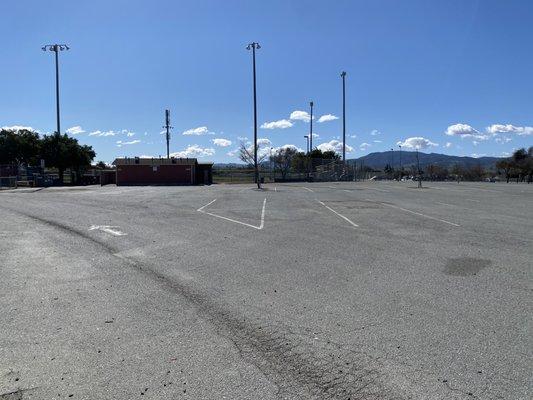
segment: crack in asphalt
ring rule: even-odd
[[[351,399],[399,400],[403,398],[387,387],[385,377],[381,370],[379,361],[362,352],[358,352],[330,341],[318,341],[311,337],[294,332],[284,326],[277,326],[265,321],[248,319],[235,315],[192,287],[178,282],[152,268],[124,256],[107,243],[100,241],[86,232],[74,229],[64,224],[20,211],[7,208],[8,210],[92,242],[103,248],[112,255],[164,285],[190,302],[204,318],[215,326],[218,333],[232,342],[244,360],[256,366],[278,389],[278,396],[284,398]]]

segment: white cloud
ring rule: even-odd
[[[325,114],[327,115],[322,115],[318,120],[319,123],[321,123],[325,122],[340,119],[336,116],[331,114]]]
[[[310,115],[308,112],[304,111],[296,110],[297,111],[293,111],[290,115],[290,119],[293,120],[298,120],[306,122],[309,122],[310,120]]]
[[[1,127],[2,130],[6,130],[13,131],[17,132],[21,130],[26,130],[39,133],[39,131],[29,126],[25,126],[15,125],[13,126],[5,126]]]
[[[171,153],[170,156],[174,157],[183,158],[193,158],[197,157],[210,156],[215,154],[215,150],[212,148],[202,148],[196,144],[188,146],[184,151]]]
[[[272,149],[272,152],[273,154],[281,150],[288,149],[292,149],[297,151],[298,152],[304,152],[304,150],[292,144],[285,144],[285,145],[277,147]],[[270,149],[266,149],[267,151],[265,152],[269,153],[270,151]],[[261,154],[261,150],[258,154],[258,155]]]
[[[89,136],[105,137],[110,136],[115,136],[121,133],[112,130],[108,131],[102,131],[98,130],[89,133]]]
[[[348,136],[351,138],[355,138],[353,139],[357,138],[357,135],[355,134],[351,135]]]
[[[406,148],[421,149],[425,149],[431,147],[438,146],[438,144],[434,143],[427,139],[422,137],[412,137],[408,138],[402,142],[400,141],[396,143],[401,146]]]
[[[496,137],[494,141],[500,144],[508,143],[508,142],[512,141],[512,139],[508,137]]]
[[[533,135],[533,127],[527,126],[515,126],[511,124],[494,124],[486,128],[487,132],[493,135],[501,133],[513,133],[522,136]]]
[[[484,157],[487,155],[485,154],[481,154],[473,153],[472,152],[471,157],[476,158]]]
[[[446,142],[445,146],[446,148],[450,148],[454,145],[450,142]]]
[[[127,137],[131,137],[135,136],[135,133],[133,132],[128,132],[126,133]]]
[[[377,130],[372,130],[371,135],[372,136],[376,136],[381,134],[381,132]]]
[[[231,145],[232,143],[231,141],[226,139],[220,138],[217,138],[212,140],[212,142],[216,145],[220,147],[227,147]]]
[[[116,142],[117,146],[117,147],[121,147],[125,145],[130,145],[137,144],[141,142],[141,140],[123,141],[119,140]]]
[[[342,152],[343,147],[343,143],[341,141],[337,140],[331,140],[330,142],[326,142],[321,144],[317,146],[318,149],[322,151],[327,151]],[[347,144],[346,145],[346,152],[351,152],[353,151],[353,147],[352,147]]]
[[[380,140],[373,140],[374,143],[382,143],[382,141]]]
[[[286,119],[270,122],[266,122],[261,125],[260,128],[265,129],[284,129],[289,128],[293,126],[292,122]]]
[[[238,136],[238,140],[241,141],[248,141],[248,138],[243,136]]]
[[[371,144],[364,142],[366,143],[363,143],[359,146],[360,150],[364,150],[363,151],[367,149],[372,146]]]
[[[257,144],[259,147],[263,146],[267,146],[271,145],[271,141],[269,139],[265,138],[258,138],[257,143]]]
[[[198,136],[208,134],[215,134],[212,132],[210,132],[206,126],[202,126],[200,127],[194,128],[186,130],[187,131],[182,132],[182,135],[196,135]]]
[[[239,153],[239,149],[235,149],[233,150],[228,152],[227,154],[228,156],[233,157],[237,156]]]
[[[468,124],[458,123],[448,127],[445,133],[449,136],[458,136],[462,138],[470,138],[480,140],[486,140],[490,137],[488,135],[484,135]]]
[[[73,135],[75,135],[80,134],[86,132],[80,127],[82,126],[73,126],[73,127],[66,129],[66,133]]]

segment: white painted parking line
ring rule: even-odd
[[[103,226],[91,225],[88,230],[92,231],[93,230],[99,230],[106,233],[116,236],[124,236],[128,234],[121,231],[120,231],[118,226]]]
[[[386,203],[381,202],[379,203],[385,206],[397,209],[413,214],[424,217],[430,219],[448,224],[453,226],[460,227],[460,225],[452,222],[441,219],[424,214],[410,210],[401,207]],[[366,199],[368,200],[366,201],[372,201],[370,200]]]
[[[310,192],[314,192],[314,191],[306,187],[301,187]]]
[[[447,206],[456,207],[458,206],[455,205],[442,202],[438,202],[438,201],[435,203]]]
[[[197,210],[198,211],[204,214],[212,216],[221,219],[231,222],[250,227],[258,230],[262,230],[264,227],[265,214],[266,206],[266,199],[265,197],[263,204],[261,214],[261,221],[259,226],[252,225],[244,222],[240,221],[227,217],[219,215],[209,212],[202,210],[205,208],[216,201],[216,199]]]
[[[200,212],[205,208],[210,205],[214,203],[217,199],[215,199],[205,205],[201,207],[198,209],[196,210]]]
[[[336,211],[325,204],[324,203],[324,202],[317,200],[319,203],[343,219],[355,227],[359,227],[359,226],[349,219]]]

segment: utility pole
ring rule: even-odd
[[[255,179],[258,189],[261,188],[260,184],[257,157],[258,148],[257,143],[257,109],[256,86],[256,59],[255,54],[256,50],[261,48],[259,44],[255,42],[253,42],[247,45],[247,50],[252,50],[253,64],[253,91],[254,113],[254,171]]]
[[[165,128],[166,128],[166,135],[167,155],[167,159],[169,159],[169,149],[170,133],[170,129],[174,128],[171,126],[170,125],[170,110],[166,109],[168,110],[165,110],[165,126],[162,127]]]
[[[344,70],[341,74],[342,79],[343,93],[343,152],[342,156],[343,162],[343,168],[345,168],[346,158],[345,159],[346,155],[345,153],[346,147],[345,143],[346,141],[346,129],[345,108],[345,81],[346,73]]]
[[[59,51],[69,50],[70,49],[67,45],[63,44],[53,44],[51,45],[46,45],[42,47],[42,51],[51,51],[55,52],[55,58],[56,92],[56,115],[57,129],[57,133],[60,134],[60,113],[59,90],[59,60],[58,55]]]

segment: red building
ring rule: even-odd
[[[116,167],[116,182],[117,186],[137,185],[181,185],[212,184],[212,163],[198,163],[197,159],[193,158],[143,158],[135,157],[133,158],[117,158],[113,163]]]

